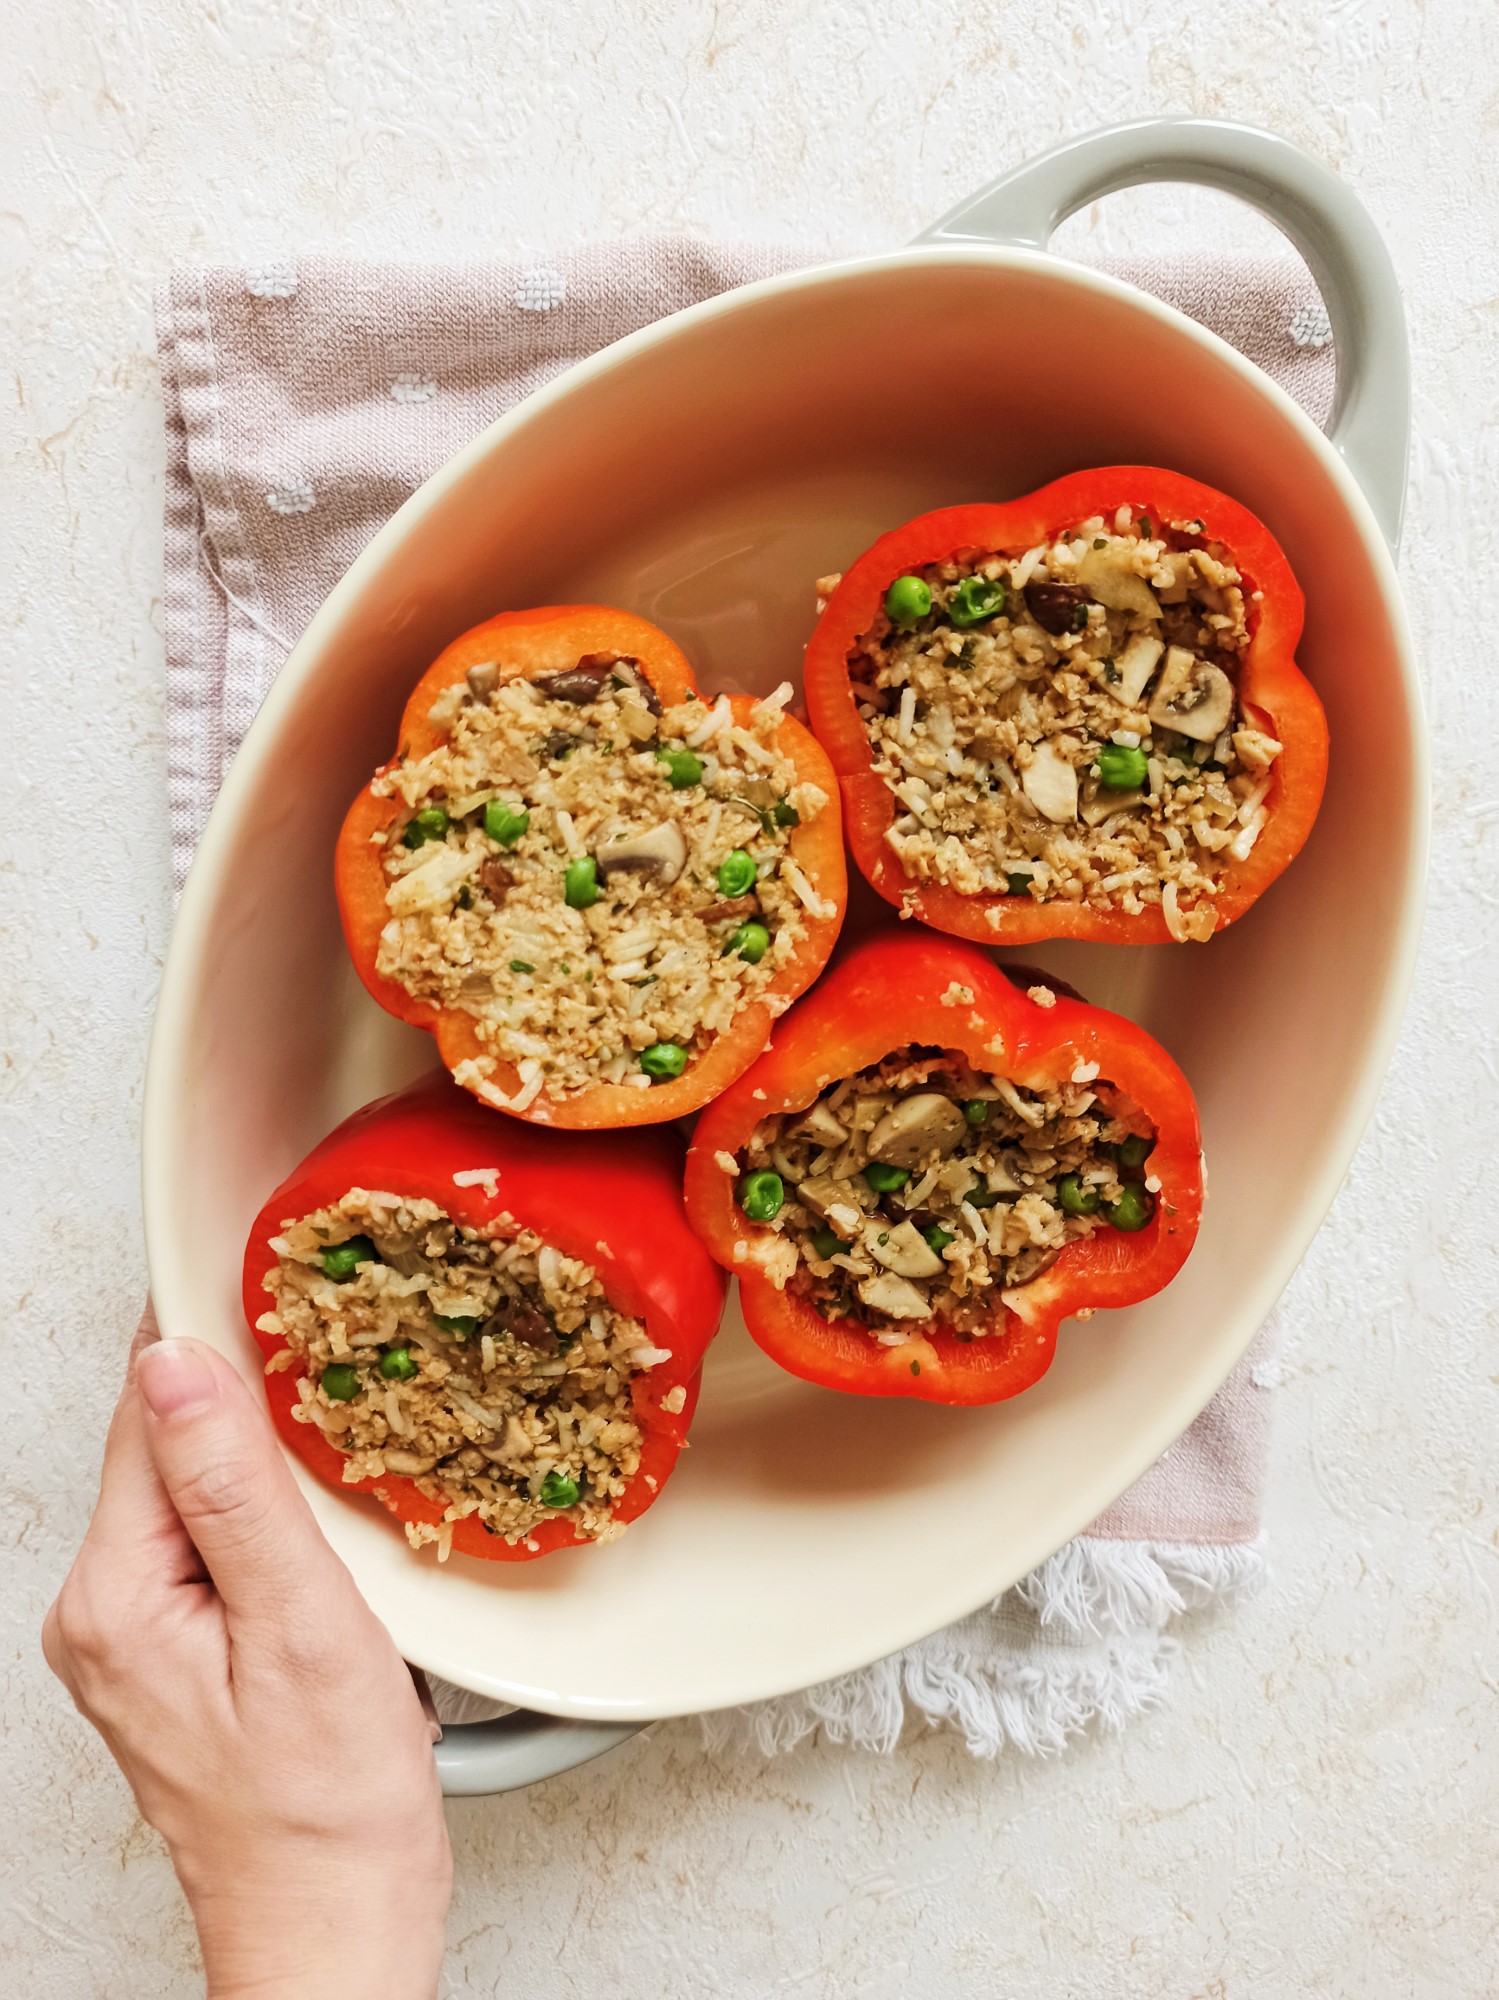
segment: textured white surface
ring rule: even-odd
[[[1348,173],[1391,240],[1412,309],[1419,439],[1404,570],[1435,719],[1439,801],[1428,947],[1396,1067],[1351,1180],[1281,1309],[1285,1340],[1268,1593],[1190,1637],[1170,1709],[1053,1763],[975,1764],[951,1739],[921,1739],[890,1760],[808,1748],[771,1765],[706,1758],[695,1726],[673,1726],[533,1795],[451,1808],[459,1871],[447,1991],[528,1995],[1068,1996],[1483,1996],[1499,1986],[1492,1817],[1498,1790],[1495,1227],[1474,1166],[1495,1124],[1499,694],[1475,602],[1494,574],[1499,493],[1499,65],[1482,0],[1314,0],[962,5],[871,0],[824,9],[811,29],[775,0],[718,8],[411,4],[8,1],[0,156],[3,341],[0,628],[15,766],[5,838],[7,1178],[40,1226],[3,1258],[8,1322],[4,1714],[4,1946],[16,1988],[36,1997],[195,1992],[191,1935],[166,1863],[100,1748],[43,1675],[35,1630],[87,1513],[105,1415],[142,1282],[134,1177],[139,1072],[168,918],[159,629],[159,419],[149,327],[149,285],[169,261],[241,256],[270,270],[293,248],[447,256],[548,247],[643,226],[824,243],[896,243],[983,178],[1069,132],[1150,109],[1231,115],[1273,126]],[[1071,226],[1126,252],[1266,237],[1214,200],[1135,195]]]

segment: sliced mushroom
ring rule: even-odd
[[[848,1130],[824,1102],[819,1101],[799,1120],[794,1128],[798,1134],[803,1135],[824,1146],[841,1145],[848,1137]]]
[[[512,870],[496,858],[490,857],[481,864],[477,873],[477,880],[480,887],[498,908],[516,879]]]
[[[500,666],[498,661],[488,661],[475,664],[469,668],[466,677],[469,690],[476,700],[487,700],[493,693],[499,681]]]
[[[1007,1290],[1032,1282],[1056,1262],[1061,1253],[1059,1247],[1033,1246],[1020,1251],[1011,1261],[1007,1275]]]
[[[423,1455],[403,1450],[386,1448],[382,1454],[386,1470],[400,1476],[413,1477],[430,1471],[437,1462],[435,1455]]]
[[[953,1151],[963,1136],[967,1125],[962,1110],[951,1098],[936,1092],[917,1092],[900,1100],[883,1116],[868,1137],[867,1150],[871,1158],[896,1166],[911,1167],[933,1155],[944,1157]]]
[[[1138,790],[1121,793],[1100,788],[1092,797],[1084,800],[1079,809],[1080,819],[1090,827],[1096,827],[1117,813],[1136,810],[1148,803],[1148,796],[1144,791]]]
[[[1126,549],[1116,544],[1101,550],[1089,550],[1078,564],[1078,581],[1096,601],[1111,609],[1140,615],[1153,621],[1161,618],[1159,602],[1148,584],[1131,566],[1131,558]]]
[[[679,877],[687,859],[687,845],[677,822],[667,821],[639,834],[597,847],[593,854],[600,870],[606,876],[615,872],[630,871],[654,874],[663,885],[670,885]]]
[[[599,654],[585,656],[579,663],[580,667],[607,660],[613,677],[619,680],[630,695],[636,696],[654,718],[662,714],[661,704],[652,686],[644,674],[638,657],[625,655],[613,656]]]
[[[1086,621],[1087,591],[1077,584],[1038,582],[1026,584],[1024,591],[1025,605],[1035,623],[1055,637],[1080,628]]]
[[[826,1217],[831,1205],[846,1205],[852,1196],[849,1184],[830,1175],[819,1175],[805,1178],[798,1183],[796,1191],[798,1200],[816,1215]]]
[[[696,912],[703,923],[715,923],[727,921],[742,922],[758,914],[760,908],[758,898],[752,893],[740,897],[719,900]]]
[[[1134,635],[1116,657],[1115,665],[1119,678],[1111,689],[1120,702],[1132,709],[1137,707],[1141,697],[1165,650],[1163,641],[1146,633]]]
[[[1061,824],[1076,820],[1078,800],[1078,781],[1076,771],[1049,741],[1036,746],[1029,766],[1021,773],[1022,790],[1040,814],[1053,823]]]
[[[1183,647],[1169,648],[1161,678],[1147,711],[1152,722],[1198,741],[1212,742],[1231,720],[1234,703],[1234,685],[1222,670],[1202,661]]]
[[[930,1317],[930,1304],[916,1286],[904,1278],[888,1273],[862,1279],[857,1288],[861,1301],[872,1310],[892,1319],[926,1319]]]
[[[874,1259],[901,1277],[921,1278],[934,1276],[943,1269],[942,1259],[929,1245],[912,1222],[906,1221],[892,1227],[876,1218],[865,1224],[862,1234],[864,1245]]]
[[[595,654],[584,656],[573,669],[552,675],[540,677],[533,684],[546,699],[580,705],[596,700],[604,681],[609,677],[614,664],[614,656]]]

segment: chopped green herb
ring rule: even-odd
[[[529,962],[518,959],[512,959],[509,963],[509,970],[516,974],[530,974],[534,972],[534,966]]]

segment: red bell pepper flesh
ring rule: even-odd
[[[881,537],[844,575],[809,642],[804,675],[809,719],[839,775],[848,843],[856,864],[878,893],[902,912],[946,932],[993,946],[1061,937],[1134,944],[1173,941],[1159,905],[1135,914],[1066,901],[994,894],[972,895],[909,876],[884,837],[898,813],[893,794],[872,767],[872,750],[850,686],[849,655],[872,624],[892,579],[967,551],[1021,552],[1098,513],[1110,521],[1121,504],[1155,522],[1202,520],[1205,537],[1225,545],[1258,604],[1250,603],[1251,638],[1238,676],[1240,703],[1247,721],[1283,743],[1266,803],[1268,819],[1246,862],[1229,864],[1214,902],[1220,929],[1240,917],[1290,864],[1310,834],[1324,791],[1330,747],[1322,703],[1294,660],[1303,625],[1304,598],[1278,542],[1252,513],[1222,493],[1182,475],[1143,465],[1083,470],[1009,502],[952,507],[925,514]]]
[[[651,1505],[668,1478],[685,1440],[698,1395],[700,1362],[720,1320],[727,1283],[686,1224],[680,1190],[682,1147],[674,1134],[646,1130],[625,1138],[536,1132],[518,1121],[498,1119],[440,1073],[362,1109],[334,1130],[271,1195],[252,1227],[242,1268],[245,1316],[267,1361],[288,1344],[255,1326],[272,1305],[262,1281],[278,1260],[269,1243],[285,1223],[335,1203],[356,1186],[433,1201],[459,1223],[482,1231],[507,1214],[565,1254],[593,1265],[613,1306],[643,1321],[648,1343],[670,1351],[670,1359],[632,1378],[632,1413],[644,1436],[641,1466],[611,1509],[616,1521],[633,1522]],[[346,1461],[315,1426],[295,1421],[297,1370],[288,1368],[265,1376],[272,1418],[283,1440],[314,1473],[341,1492],[372,1492],[398,1520],[436,1524],[445,1510],[408,1479],[390,1475],[352,1485],[341,1478]],[[560,1515],[512,1545],[471,1518],[455,1524],[451,1546],[460,1553],[488,1560],[521,1561],[583,1542]],[[453,1176],[484,1167],[497,1170],[494,1184],[456,1185]],[[674,1414],[660,1405],[678,1385],[686,1390],[685,1408]]]
[[[648,1090],[603,1082],[561,1098],[542,1091],[520,1116],[533,1123],[577,1130],[662,1123],[695,1111],[742,1072],[764,1046],[775,1013],[811,985],[829,958],[843,918],[848,888],[836,778],[826,754],[809,731],[788,715],[779,726],[778,747],[792,760],[798,781],[818,784],[830,801],[814,820],[791,831],[789,851],[833,915],[804,914],[804,938],[794,957],[677,1078],[656,1083]],[[682,702],[697,689],[690,664],[674,643],[655,626],[629,613],[601,606],[572,605],[503,613],[468,631],[444,650],[418,683],[407,704],[398,733],[398,753],[420,759],[445,739],[428,714],[438,695],[502,649],[501,677],[537,678],[568,669],[590,651],[632,655],[665,708]],[[389,917],[383,848],[373,840],[405,812],[398,800],[379,797],[366,785],[349,809],[336,847],[335,884],[348,949],[361,982],[388,1013],[432,1032],[446,1068],[493,1052],[479,1039],[473,1015],[416,998],[376,970],[381,933]],[[508,1095],[520,1086],[515,1066],[498,1060],[490,1083]],[[730,699],[736,720],[745,724],[755,700],[739,695]]]
[[[778,1026],[768,1053],[700,1118],[688,1156],[686,1186],[689,1219],[716,1259],[739,1276],[745,1321],[755,1341],[791,1374],[828,1387],[865,1395],[906,1396],[946,1404],[986,1404],[1016,1395],[1040,1378],[1052,1362],[1060,1321],[1084,1308],[1125,1306],[1153,1296],[1181,1269],[1196,1236],[1204,1196],[1199,1123],[1191,1088],[1172,1058],[1142,1029],[1117,1015],[1057,993],[1050,1008],[1033,1001],[981,951],[934,935],[888,929],[854,948]],[[964,1342],[929,1320],[901,1347],[882,1347],[851,1320],[825,1321],[810,1303],[774,1286],[758,1267],[778,1239],[769,1227],[748,1222],[736,1202],[736,1177],[722,1170],[719,1154],[739,1155],[762,1118],[806,1109],[824,1089],[911,1043],[958,1051],[978,1070],[1038,1090],[1070,1079],[1078,1064],[1091,1063],[1137,1105],[1158,1134],[1147,1171],[1160,1185],[1152,1220],[1137,1234],[1102,1227],[1068,1244],[1049,1269],[993,1306],[997,1331]]]

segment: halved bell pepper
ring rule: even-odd
[[[1134,913],[1058,898],[1043,901],[1026,894],[965,894],[945,883],[911,877],[885,837],[901,809],[888,785],[872,768],[873,754],[851,685],[850,659],[879,613],[893,579],[973,551],[1023,553],[1096,514],[1111,522],[1122,505],[1156,523],[1201,521],[1203,536],[1225,546],[1244,579],[1251,635],[1238,680],[1245,720],[1283,744],[1265,803],[1268,819],[1246,860],[1228,864],[1214,906],[1219,930],[1243,914],[1293,860],[1311,831],[1322,798],[1328,762],[1328,732],[1322,705],[1294,659],[1303,624],[1304,597],[1283,552],[1266,527],[1242,505],[1202,483],[1160,468],[1128,465],[1086,469],[1005,503],[955,506],[927,513],[882,536],[842,576],[807,647],[804,676],[809,719],[840,777],[848,844],[857,865],[875,889],[901,912],[947,932],[995,946],[1062,937],[1133,944],[1171,941],[1171,933],[1159,904]]]
[[[1052,1362],[1059,1324],[1070,1315],[1136,1303],[1160,1291],[1183,1265],[1195,1239],[1204,1195],[1199,1125],[1192,1089],[1171,1057],[1139,1026],[1047,984],[1048,1005],[1033,999],[976,948],[924,933],[889,930],[859,945],[777,1026],[769,1052],[699,1119],[688,1157],[686,1184],[688,1217],[716,1259],[740,1278],[742,1309],[752,1338],[784,1368],[807,1381],[854,1393],[969,1405],[1001,1401],[1033,1385]],[[905,1345],[880,1345],[854,1317],[825,1318],[790,1286],[778,1288],[765,1271],[784,1241],[769,1226],[748,1220],[738,1200],[745,1186],[731,1168],[762,1119],[809,1108],[822,1091],[908,1045],[957,1052],[979,1071],[1035,1091],[1070,1081],[1082,1064],[1127,1096],[1155,1129],[1147,1167],[1153,1203],[1150,1221],[1129,1233],[1106,1226],[1069,1243],[1042,1274],[992,1298],[985,1332],[960,1340],[937,1319],[918,1323]]]
[[[815,979],[828,960],[843,918],[848,888],[835,777],[824,751],[804,726],[786,714],[776,740],[801,781],[817,784],[830,803],[815,819],[790,831],[789,852],[821,901],[821,911],[807,910],[801,946],[770,983],[740,1008],[731,1024],[676,1076],[643,1089],[602,1081],[565,1097],[541,1091],[520,1115],[536,1124],[582,1129],[662,1123],[696,1110],[741,1073],[764,1046],[771,1020]],[[472,667],[498,662],[498,679],[537,679],[567,671],[588,654],[624,655],[632,659],[664,708],[681,703],[698,690],[690,663],[664,632],[629,612],[593,605],[564,605],[502,613],[460,636],[442,652],[418,682],[402,714],[395,763],[428,755],[447,733],[430,716],[441,692],[464,681]],[[389,918],[381,836],[405,814],[400,801],[365,786],[352,804],[339,835],[335,864],[336,888],[347,946],[362,983],[387,1011],[432,1033],[448,1071],[488,1054],[472,1014],[416,998],[376,970],[381,934]],[[468,1084],[488,1103],[516,1093],[516,1066],[500,1060],[487,1080]],[[736,722],[747,724],[754,698],[736,695],[729,698]]]
[[[335,1204],[356,1187],[433,1201],[460,1224],[483,1232],[507,1216],[561,1252],[593,1266],[613,1306],[643,1322],[649,1342],[670,1357],[632,1377],[632,1414],[645,1439],[640,1466],[611,1510],[615,1520],[628,1524],[654,1503],[685,1442],[698,1396],[700,1362],[720,1320],[727,1283],[686,1223],[681,1194],[682,1147],[675,1134],[648,1130],[625,1137],[537,1132],[516,1121],[497,1119],[440,1073],[356,1112],[325,1138],[270,1196],[250,1232],[242,1270],[245,1316],[268,1363],[289,1344],[256,1326],[269,1304],[263,1281],[278,1261],[271,1243],[286,1223]],[[314,1424],[298,1422],[297,1370],[279,1367],[265,1375],[271,1416],[283,1440],[315,1474],[340,1491],[370,1492],[401,1522],[437,1524],[445,1509],[408,1478],[388,1475],[354,1485],[343,1480],[344,1457]],[[454,1524],[452,1548],[489,1561],[523,1561],[581,1542],[569,1521],[558,1515],[512,1545],[471,1517]],[[662,1407],[681,1390],[680,1409]]]

